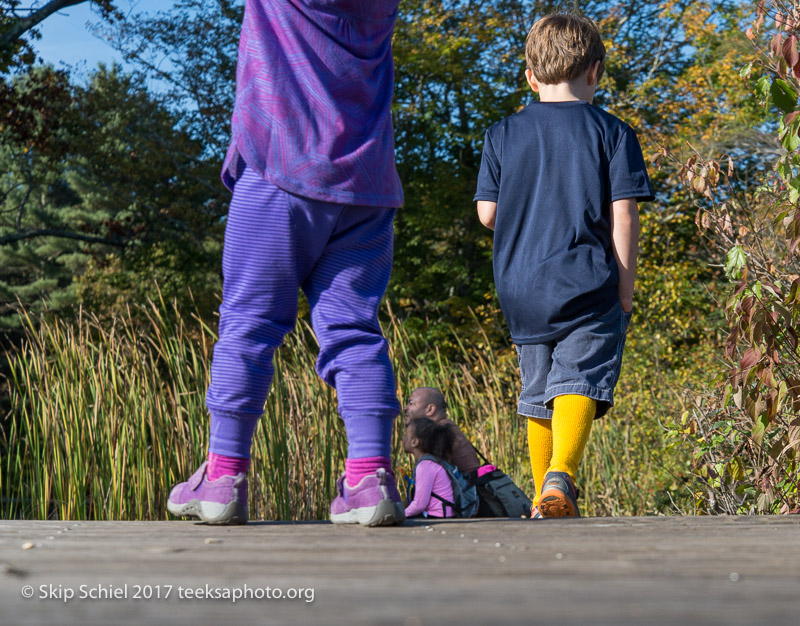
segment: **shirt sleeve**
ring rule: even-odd
[[[653,191],[639,142],[633,129],[628,127],[624,132],[610,161],[609,168],[609,174],[611,201],[627,198],[634,198],[638,201],[651,201],[655,199]]]
[[[493,143],[489,129],[486,133],[481,163],[478,178],[477,190],[475,195],[473,201],[484,200],[493,202],[497,202],[499,190],[501,169],[500,165],[500,161]]]
[[[427,510],[431,497],[435,473],[436,464],[424,459],[417,466],[415,472],[414,499],[405,510],[406,517],[413,517],[421,514]]]

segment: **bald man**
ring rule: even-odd
[[[482,464],[477,455],[475,449],[455,423],[447,418],[447,412],[445,398],[441,391],[432,387],[421,387],[414,390],[410,395],[404,410],[406,427],[411,420],[426,417],[438,423],[448,424],[453,430],[456,436],[450,461],[464,474],[469,474],[477,470]]]

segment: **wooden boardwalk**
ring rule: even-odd
[[[597,518],[558,521],[492,520],[408,522],[402,527],[369,529],[320,523],[252,523],[244,527],[214,527],[188,522],[52,522],[0,521],[0,624],[312,624],[483,625],[506,624],[800,624],[800,516],[774,517]]]

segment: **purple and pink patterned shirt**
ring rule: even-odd
[[[373,206],[400,207],[404,199],[395,165],[391,105],[393,86],[393,66],[391,41],[399,0],[246,0],[238,57],[236,102],[232,118],[232,139],[223,168],[222,180],[230,190],[247,164],[262,177],[290,193],[330,202]]]

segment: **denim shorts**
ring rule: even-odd
[[[602,417],[613,404],[613,391],[619,378],[626,335],[633,312],[625,313],[618,301],[611,310],[572,329],[560,338],[542,343],[516,346],[521,376],[522,385],[518,406],[518,413],[524,416],[547,419],[552,418],[552,402],[555,397],[567,394],[581,395],[597,400],[596,418]]]

